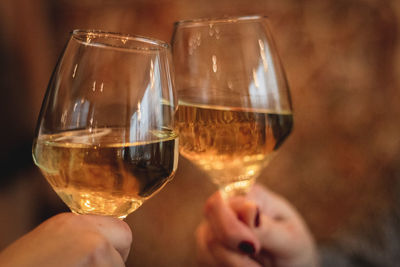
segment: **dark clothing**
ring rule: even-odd
[[[400,188],[399,184],[393,184],[395,197],[393,197],[394,201],[390,204],[388,209],[384,209],[381,215],[371,216],[364,221],[356,230],[351,233],[341,234],[337,242],[333,245],[322,246],[320,250],[321,267],[353,267],[357,266],[364,267],[393,267],[400,266]]]

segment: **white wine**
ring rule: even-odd
[[[106,215],[123,218],[138,208],[146,198],[148,198],[164,186],[174,175],[177,167],[178,155],[178,138],[174,131],[168,130],[150,132],[145,141],[132,143],[124,142],[125,136],[129,136],[129,130],[114,128],[104,128],[92,131],[88,130],[80,130],[68,131],[52,135],[41,135],[35,142],[33,148],[34,161],[56,192],[73,212],[81,214],[93,214]]]
[[[239,187],[248,187],[252,182],[253,178],[257,176],[263,167],[265,167],[274,151],[278,148],[290,133],[292,128],[292,112],[275,113],[267,110],[259,110],[232,108],[215,106],[197,105],[185,103],[180,103],[176,116],[177,120],[177,130],[180,136],[180,153],[185,157],[210,174],[213,181],[222,188],[229,186]]]

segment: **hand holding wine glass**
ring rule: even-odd
[[[275,193],[255,183],[246,196],[234,196],[228,199],[223,199],[220,192],[213,194],[207,201],[205,208],[205,219],[197,230],[198,260],[208,266],[238,266],[259,267],[263,266],[280,267],[318,267],[318,257],[314,241],[305,223],[300,215],[288,201]]]
[[[174,116],[176,103],[170,70],[170,51],[167,43],[145,38],[98,31],[74,30],[50,81],[39,118],[33,149],[34,161],[55,191],[74,213],[105,215],[124,218],[165,185],[175,174],[178,158],[178,138],[173,129]]]
[[[61,213],[47,220],[0,252],[0,266],[15,267],[31,266],[52,267],[56,266],[61,267],[79,266],[84,267],[95,267],[106,266],[121,267],[125,266],[124,262],[127,260],[132,240],[132,234],[128,225],[123,221],[112,217],[88,215],[79,216],[71,213]]]
[[[184,21],[176,23],[172,44],[179,104],[177,115],[177,126],[180,136],[180,153],[185,157],[207,172],[225,195],[245,193],[289,134],[292,128],[292,109],[288,85],[268,28],[266,18],[258,16]]]

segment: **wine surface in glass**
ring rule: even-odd
[[[193,104],[180,102],[177,114],[177,130],[180,136],[180,153],[209,174],[214,182],[222,188],[236,183],[238,187],[246,188],[267,164],[274,150],[278,148],[290,133],[292,128],[292,112],[276,112],[265,110],[234,108]]]
[[[129,130],[116,128],[101,128],[92,131],[88,130],[74,130],[52,135],[42,135],[35,141],[33,149],[34,161],[61,199],[76,213],[106,215],[123,218],[138,208],[142,202],[164,186],[174,175],[177,167],[178,155],[178,139],[176,134],[171,130],[150,131],[145,141],[132,143],[120,141],[122,136],[129,135]]]

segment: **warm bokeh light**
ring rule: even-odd
[[[170,42],[174,21],[191,18],[259,14],[268,15],[274,37],[291,89],[294,111],[294,125],[293,132],[258,180],[289,199],[302,213],[318,241],[331,242],[340,233],[357,229],[373,229],[379,215],[391,207],[396,183],[400,178],[400,111],[399,98],[400,47],[398,38],[400,31],[400,2],[396,0],[379,1],[341,0],[289,0],[277,1],[255,0],[192,0],[152,0],[40,1],[6,0],[0,2],[0,114],[2,149],[0,153],[1,170],[0,179],[0,250],[52,214],[67,210],[33,165],[31,151],[34,130],[42,99],[52,70],[72,29],[96,29],[148,36]],[[133,246],[127,266],[194,266],[195,255],[194,230],[201,219],[204,201],[215,189],[203,173],[181,157],[176,177],[165,189],[126,219],[133,229]],[[215,72],[220,71],[217,58],[210,58]],[[95,80],[93,90],[108,90]],[[262,68],[271,68],[270,62],[263,62]],[[200,40],[194,39],[193,50]],[[257,82],[257,68],[253,74]],[[260,53],[267,48],[260,46]]]

